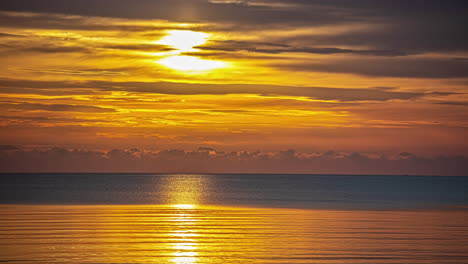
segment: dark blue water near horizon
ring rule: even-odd
[[[428,176],[400,176],[356,175],[242,174],[190,174],[112,173],[2,173],[0,177],[0,204],[181,204],[196,204],[280,208],[329,209],[383,209],[468,209],[468,177]]]

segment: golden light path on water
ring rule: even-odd
[[[197,52],[199,49],[193,48],[207,42],[210,35],[206,33],[187,30],[169,30],[166,36],[159,40],[154,42],[155,44],[166,45],[171,47],[175,50],[167,52],[167,56],[157,61],[156,62],[168,68],[189,73],[208,71],[229,66],[226,62],[201,59],[195,56],[182,55],[186,52]]]
[[[443,263],[452,264],[467,263],[468,259],[466,239],[468,235],[467,211],[377,211],[309,210],[197,206],[192,209],[182,209],[166,205],[0,205],[0,262],[11,263],[46,263],[50,264],[77,263],[150,263],[179,264],[218,263],[235,264],[243,263],[264,264],[303,263],[352,264]]]
[[[427,263],[467,263],[468,210],[417,210],[413,211],[359,210],[319,210],[268,208],[254,208],[206,205],[214,202],[204,194],[217,189],[215,179],[201,175],[165,175],[163,181],[154,184],[154,194],[166,198],[166,204],[152,205],[0,205],[0,262],[13,263],[46,263],[50,264],[69,263],[167,263],[178,264],[227,263],[277,264],[288,263],[366,264]]]
[[[174,251],[173,253],[174,257],[171,261],[178,264],[191,264],[199,262],[197,257],[198,253],[198,243],[197,236],[199,236],[195,229],[191,229],[191,228],[197,220],[192,217],[191,214],[183,212],[178,212],[175,220],[177,229],[170,233],[170,235],[174,236],[178,239],[171,245]],[[188,205],[180,207],[176,205],[175,208],[190,209],[195,207],[190,208]]]
[[[193,264],[198,262],[197,254],[198,256],[198,242],[197,238],[199,235],[196,229],[193,229],[193,225],[199,221],[193,217],[192,210],[196,210],[201,200],[204,189],[209,183],[209,178],[201,175],[197,177],[193,175],[187,175],[185,178],[183,174],[177,177],[167,177],[166,179],[164,192],[167,198],[169,205],[177,210],[174,218],[175,228],[167,236],[175,237],[175,241],[171,245],[173,249],[173,253],[174,258],[170,261],[177,264]]]

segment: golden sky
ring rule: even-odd
[[[331,150],[382,153],[410,152],[422,155],[468,155],[467,131],[468,121],[468,41],[462,25],[466,19],[459,13],[467,8],[454,3],[441,7],[429,1],[422,4],[389,6],[386,1],[361,1],[354,6],[344,1],[145,1],[78,1],[63,5],[54,0],[34,1],[6,1],[0,5],[0,95],[1,119],[0,144],[34,148],[53,147],[107,150],[118,148],[139,148],[152,150],[212,147],[226,151],[275,151],[289,149],[307,152]],[[432,11],[439,20],[427,16]]]

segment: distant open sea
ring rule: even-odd
[[[468,263],[468,177],[349,175],[290,175],[256,174],[39,174],[0,174],[0,262],[13,263],[323,263]]]

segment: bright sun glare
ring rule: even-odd
[[[208,40],[209,34],[204,33],[185,30],[173,30],[168,32],[169,34],[157,42],[157,44],[167,45],[179,50],[181,52],[194,51],[193,47],[198,46],[203,44]]]
[[[167,57],[158,61],[161,64],[169,68],[181,71],[204,71],[211,70],[223,67],[225,63],[220,61],[206,60],[200,59],[196,57],[190,56],[170,56],[172,57]]]
[[[194,56],[182,55],[180,54],[184,52],[195,52],[199,50],[193,47],[195,47],[206,43],[210,35],[206,33],[184,30],[172,30],[168,31],[168,35],[157,41],[154,43],[158,44],[171,46],[172,48],[176,49],[175,54],[171,51],[171,55],[156,62],[164,66],[175,70],[188,72],[199,71],[207,71],[225,67],[226,63],[221,61],[209,60],[205,60]]]

